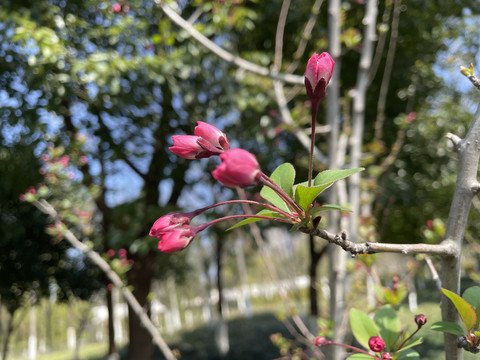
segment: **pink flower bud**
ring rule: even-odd
[[[107,252],[107,256],[110,258],[114,257],[115,255],[115,250],[111,249],[110,248]]]
[[[121,10],[121,5],[118,3],[117,3],[113,5],[111,9],[114,12],[120,12]]]
[[[214,126],[204,122],[198,121],[198,125],[194,131],[194,135],[202,138],[209,142],[212,146],[220,150],[229,150],[230,146],[226,135]]]
[[[213,177],[228,187],[240,187],[253,186],[259,183],[261,172],[258,162],[255,156],[247,151],[242,149],[230,149],[219,155],[222,162],[212,173]]]
[[[168,253],[178,252],[178,251],[182,250],[188,246],[196,235],[196,231],[194,231],[192,227],[188,226],[177,227],[175,230],[163,234],[158,244],[158,249],[163,252]]]
[[[334,61],[328,53],[324,52],[319,55],[315,52],[307,63],[305,74],[305,84],[307,93],[313,104],[318,104],[319,101],[325,97],[325,89],[331,78],[334,66]]]
[[[391,354],[387,352],[385,353],[383,353],[382,356],[382,360],[392,360],[393,358]]]
[[[371,336],[368,342],[368,344],[370,348],[373,352],[381,352],[385,347],[385,342],[380,337],[376,336]]]
[[[190,135],[175,135],[177,136],[172,136],[173,146],[169,148],[173,153],[183,158],[188,159],[193,159],[197,158],[197,155],[201,153],[203,149],[198,143],[199,137]]]
[[[427,320],[427,317],[425,315],[421,314],[417,315],[415,315],[414,319],[419,328],[426,324]]]
[[[118,252],[119,258],[124,259],[127,257],[127,250],[123,248],[119,249]]]
[[[171,212],[157,219],[151,228],[149,234],[149,236],[157,238],[162,238],[163,235],[167,233],[175,230],[179,227],[186,225],[189,225],[192,216],[188,214],[177,212]]]
[[[433,220],[429,219],[431,220],[427,220],[426,225],[426,226],[428,230],[432,230],[433,228]]]
[[[331,344],[331,341],[327,339],[324,337],[316,337],[314,343],[316,346],[320,347],[322,346]]]

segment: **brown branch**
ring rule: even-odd
[[[64,238],[74,247],[83,253],[95,264],[101,269],[117,288],[121,290],[122,294],[137,316],[142,324],[152,337],[154,343],[163,354],[167,360],[176,360],[175,356],[161,336],[157,329],[151,321],[149,317],[143,308],[129,289],[123,282],[119,276],[101,256],[86,244],[82,242],[67,228],[63,233]],[[54,208],[47,201],[42,199],[33,203],[39,210],[48,215],[55,221],[60,223],[65,226]]]
[[[339,246],[346,251],[351,253],[353,255],[363,254],[386,253],[417,254],[425,254],[438,255],[446,257],[456,257],[459,253],[458,247],[450,241],[445,241],[440,244],[433,245],[420,243],[418,244],[396,244],[371,242],[359,243],[353,242],[348,239],[346,233],[334,234],[322,229],[317,229],[313,230],[306,228],[301,228],[300,230],[305,233],[317,236],[328,241],[328,242]]]

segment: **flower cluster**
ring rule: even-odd
[[[292,211],[285,211],[275,206],[254,201],[242,200],[232,200],[212,205],[189,213],[171,212],[157,219],[150,230],[149,235],[159,239],[158,250],[169,253],[180,251],[189,245],[198,232],[215,223],[229,219],[246,218],[268,219],[297,225],[305,214],[298,206],[278,185],[262,172],[255,155],[243,149],[231,149],[227,136],[217,128],[204,122],[199,122],[194,131],[194,135],[178,135],[172,136],[173,146],[169,148],[175,154],[186,159],[198,159],[219,156],[221,162],[212,173],[213,177],[224,185],[231,188],[264,185],[269,187],[283,199]],[[196,226],[191,225],[190,221],[199,214],[214,207],[240,202],[267,208],[277,213],[280,217],[268,217],[260,215],[235,215],[213,220],[208,223]]]
[[[255,155],[243,149],[231,149],[226,134],[212,125],[199,121],[192,135],[176,135],[172,136],[173,145],[169,149],[175,154],[185,159],[200,159],[218,156],[221,162],[212,173],[213,177],[224,185],[231,188],[240,187],[256,186],[260,185],[269,190],[261,193],[263,198],[269,201],[272,205],[258,202],[243,200],[233,200],[217,204],[188,213],[181,213],[175,212],[167,214],[156,220],[149,232],[150,236],[160,239],[158,246],[159,250],[165,252],[175,252],[186,248],[192,241],[196,234],[212,224],[229,219],[244,218],[265,219],[287,223],[300,228],[316,228],[321,218],[317,213],[328,210],[349,210],[335,205],[321,206],[311,210],[313,202],[318,195],[336,181],[346,177],[362,169],[354,169],[345,173],[330,173],[323,178],[317,179],[312,183],[312,165],[313,157],[310,158],[308,184],[301,183],[294,187],[293,183],[295,171],[290,164],[283,164],[285,173],[291,174],[289,180],[277,179],[278,184],[262,172]],[[315,121],[318,105],[325,95],[326,88],[332,76],[334,62],[328,53],[313,54],[308,62],[305,73],[305,81],[306,91],[312,102],[312,121]],[[231,204],[236,202],[247,203],[269,209],[266,213],[261,211],[255,215],[240,214],[213,220],[205,224],[195,226],[190,224],[191,220],[200,213],[217,206],[225,204]],[[312,124],[312,145],[314,141],[314,129]],[[307,190],[313,185],[315,190]]]

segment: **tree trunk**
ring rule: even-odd
[[[107,291],[106,294],[106,299],[108,315],[108,354],[111,355],[116,354],[117,352],[115,341],[114,322],[114,317],[113,298],[112,291]]]
[[[7,325],[7,330],[4,339],[2,355],[2,360],[7,360],[7,357],[9,348],[9,344],[10,338],[13,332],[14,326],[14,315],[16,310],[9,312],[10,317],[8,322]]]
[[[147,297],[149,293],[153,274],[153,267],[154,253],[150,252],[145,256],[139,257],[133,256],[134,263],[131,269],[127,274],[128,280],[128,284],[133,287],[133,294],[141,306],[148,307],[148,302]],[[126,360],[147,360],[152,359],[154,349],[151,336],[147,330],[142,326],[140,321],[129,305],[129,346]]]

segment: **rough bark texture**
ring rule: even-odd
[[[453,242],[458,248],[458,252],[457,256],[444,257],[443,262],[441,277],[443,287],[457,293],[460,291],[460,268],[462,244],[472,200],[476,193],[476,187],[478,184],[477,174],[480,155],[480,106],[479,106],[470,127],[465,139],[460,139],[456,136],[451,134],[447,135],[452,141],[457,149],[459,162],[458,173],[453,200],[451,206],[447,222],[445,238],[444,241]],[[463,349],[457,349],[457,336],[448,334],[444,335],[445,340],[446,360],[459,360],[463,359]],[[449,300],[443,298],[441,303],[442,313],[442,321],[448,321],[459,322],[459,315],[455,308]]]

